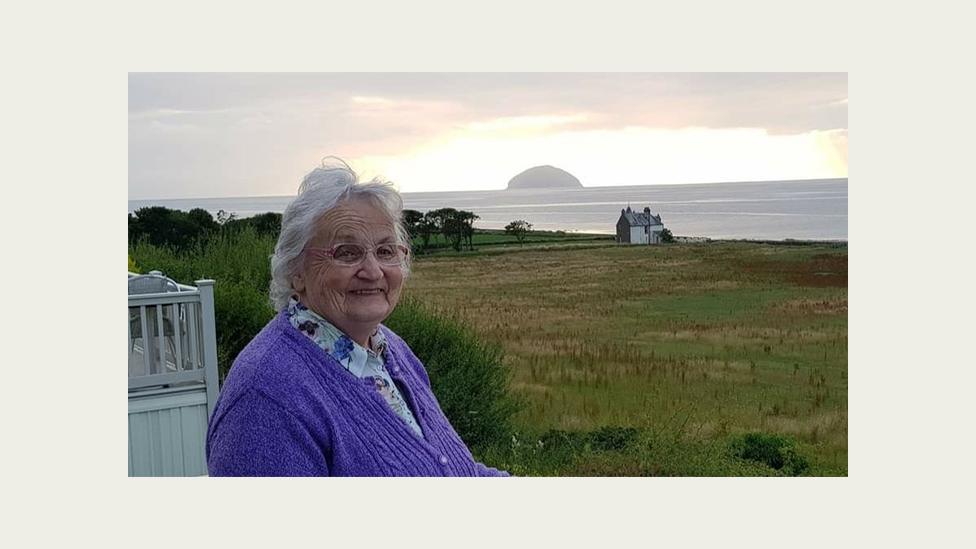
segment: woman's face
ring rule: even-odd
[[[328,249],[340,244],[357,244],[371,250],[382,244],[398,244],[393,224],[383,211],[367,200],[355,199],[341,203],[318,220],[316,234],[309,242],[303,255],[302,269],[292,279],[293,286],[302,303],[328,320],[359,343],[364,344],[380,323],[389,316],[398,302],[403,282],[403,267],[398,265],[390,266],[379,263],[374,253],[367,253],[360,265],[346,266],[320,253],[309,252],[310,248]]]

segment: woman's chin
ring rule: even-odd
[[[353,316],[357,318],[360,322],[373,322],[380,323],[390,314],[391,308],[385,300],[367,303],[363,303],[356,308]]]

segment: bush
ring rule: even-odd
[[[593,449],[600,451],[618,451],[626,449],[636,438],[638,433],[637,429],[633,428],[607,426],[594,431],[590,436],[590,441]]]
[[[406,298],[398,306],[385,324],[405,340],[424,365],[430,377],[432,388],[442,409],[463,440],[472,448],[482,448],[505,441],[512,433],[512,417],[519,406],[508,393],[509,371],[503,363],[501,349],[496,345],[483,343],[470,331],[454,320],[436,315],[415,301]]]
[[[221,381],[225,378],[237,356],[271,319],[275,314],[270,305],[267,292],[257,290],[249,285],[238,282],[218,282],[215,286],[215,327],[217,336],[218,362]]]
[[[799,476],[809,469],[809,463],[807,459],[798,453],[795,441],[788,437],[780,435],[760,433],[749,433],[732,439],[731,448],[732,453],[736,458],[760,463],[791,476]]]
[[[154,245],[144,237],[130,246],[130,254],[137,264],[147,270],[158,270],[181,283],[190,284],[197,280],[205,278],[214,279],[218,286],[232,282],[248,286],[267,295],[270,281],[270,257],[276,240],[268,235],[261,236],[252,228],[246,227],[239,230],[217,234],[186,249],[163,245]]]

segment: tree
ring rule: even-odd
[[[182,250],[186,249],[197,241],[209,235],[212,227],[207,222],[206,218],[197,212],[192,216],[186,212],[158,206],[153,206],[138,209],[134,212],[134,216],[129,216],[129,238],[131,243],[143,237],[147,238],[150,243],[156,246],[169,246]]]
[[[268,212],[249,217],[229,219],[220,227],[223,232],[239,230],[249,227],[253,228],[258,235],[269,235],[276,238],[280,232],[282,217],[282,213]]]
[[[445,208],[437,211],[441,220],[441,231],[454,250],[460,252],[465,242],[467,242],[469,250],[473,250],[473,222],[480,217],[472,212],[450,208]]]
[[[423,221],[424,214],[416,210],[408,209],[404,209],[402,212],[402,222],[411,240],[420,236],[420,226]]]
[[[674,238],[670,230],[664,227],[660,234],[660,241],[663,243],[674,243]]]
[[[453,208],[441,208],[430,211],[426,214],[434,225],[436,233],[443,235],[446,241],[450,240],[449,234],[453,228],[453,226],[448,226],[449,224],[448,220],[454,217],[457,212],[457,210]]]
[[[461,218],[459,212],[455,211],[443,219],[442,226],[442,232],[455,251],[461,251],[464,237],[464,223]]]
[[[203,236],[217,232],[220,227],[213,217],[208,211],[201,208],[195,208],[186,213],[187,218],[196,225],[205,233]]]
[[[462,226],[462,236],[467,242],[469,250],[473,251],[473,237],[474,231],[473,224],[475,220],[480,219],[480,216],[468,211],[461,210],[457,213]]]
[[[515,237],[522,246],[527,233],[532,229],[533,225],[523,220],[514,220],[507,225],[506,225],[504,229],[506,233]]]
[[[422,247],[425,251],[429,246],[431,236],[437,233],[438,228],[437,221],[431,216],[431,212],[426,212],[417,226],[418,233],[422,240]]]
[[[418,232],[424,240],[424,249],[428,246],[430,234],[441,234],[455,251],[461,251],[464,242],[468,242],[468,247],[473,250],[473,222],[480,217],[472,212],[450,208],[435,209],[424,214],[424,220],[418,226]]]
[[[237,217],[235,213],[229,213],[222,209],[217,212],[216,222],[221,226],[226,224],[227,222],[235,220]]]

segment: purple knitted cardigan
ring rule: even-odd
[[[289,323],[286,314],[277,314],[238,356],[226,380],[209,423],[206,451],[210,476],[505,476],[509,474],[476,462],[443,413],[432,392],[426,370],[404,341],[382,325],[388,344],[384,359],[391,376],[398,383],[425,436],[420,439],[373,388],[371,381],[355,378]]]

